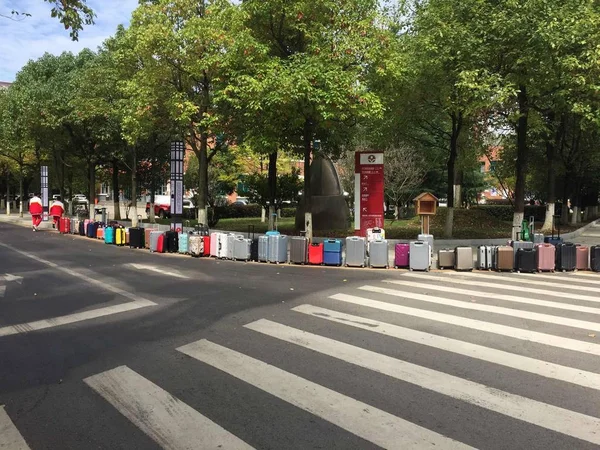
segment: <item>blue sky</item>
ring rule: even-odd
[[[77,52],[86,47],[95,50],[103,41],[114,33],[118,24],[128,24],[132,12],[138,4],[138,0],[87,0],[88,5],[92,7],[97,16],[94,25],[86,26],[79,36],[79,41],[75,42],[70,40],[69,33],[57,19],[50,17],[51,5],[42,0],[0,0],[0,14],[9,15],[12,9],[29,12],[32,16],[17,22],[0,17],[0,81],[14,81],[15,75],[28,60],[40,58],[45,52],[59,54],[65,51]]]

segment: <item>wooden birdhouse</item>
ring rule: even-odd
[[[435,215],[437,211],[437,207],[438,199],[431,193],[426,192],[421,194],[414,199],[416,211],[416,215]]]

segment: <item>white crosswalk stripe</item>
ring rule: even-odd
[[[570,411],[493,388],[367,350],[263,319],[246,325],[246,327],[272,337],[322,353],[330,356],[445,395],[469,403],[527,422],[600,445],[600,419]]]
[[[294,311],[357,328],[450,352],[528,372],[545,377],[559,380],[598,390],[600,390],[600,374],[564,366],[484,346],[406,328],[383,322],[310,305],[302,305],[292,309]]]
[[[365,285],[358,289],[392,296],[406,298],[464,309],[488,312],[526,319],[562,325],[587,330],[600,330],[600,323],[579,320],[544,314],[482,304],[471,303],[439,297],[408,292],[374,286]]]
[[[112,370],[89,377],[84,380],[87,384],[163,448],[168,449],[185,450],[194,448],[211,449],[221,448],[245,450],[253,449],[252,447],[145,378],[125,366],[121,366]]]
[[[30,450],[30,448],[25,441],[23,437],[17,429],[6,412],[4,406],[0,406],[0,449],[13,450]]]
[[[470,447],[409,422],[378,409],[258,360],[206,340],[201,340],[179,348],[179,351],[248,383],[264,391],[326,420],[383,448],[398,449],[426,449],[430,448],[465,449]]]
[[[509,283],[493,283],[485,281],[470,280],[461,280],[454,276],[443,277],[426,274],[407,273],[402,275],[405,277],[419,278],[423,281],[428,279],[432,281],[443,281],[447,283],[466,284],[472,286],[477,286],[491,288],[496,288],[511,291],[516,291],[522,293],[528,293],[560,298],[566,300],[581,300],[600,303],[600,297],[570,293],[564,293],[545,289],[529,288],[520,286],[516,286]],[[390,280],[394,281],[398,280]]]
[[[427,290],[433,290],[453,294],[458,294],[467,296],[501,300],[520,303],[533,305],[578,312],[589,314],[600,315],[600,306],[596,307],[591,307],[575,305],[554,301],[541,300],[515,296],[479,290],[475,290],[454,288],[446,285],[437,285],[427,284]],[[421,288],[424,287],[422,282],[398,280],[384,280],[384,282],[402,286]]]

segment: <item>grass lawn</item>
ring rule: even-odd
[[[454,238],[461,239],[488,239],[504,238],[509,239],[512,231],[512,223],[498,220],[483,210],[475,208],[467,210],[455,210],[454,227]],[[401,220],[386,219],[385,224],[386,237],[390,239],[415,239],[420,231],[420,219],[416,217],[411,219]],[[261,223],[260,218],[237,218],[233,219],[221,219],[214,228],[220,230],[244,233],[248,233],[248,227],[253,225],[256,233],[263,233],[267,231],[267,223]],[[440,208],[437,215],[431,219],[431,233],[439,238],[443,237],[443,232],[447,209]],[[289,235],[299,235],[294,226],[294,218],[281,218],[278,228],[281,233]],[[327,237],[344,237],[355,234],[353,228],[345,230],[316,231],[314,236]],[[561,232],[566,233],[572,231],[578,227],[561,227]],[[171,222],[167,219],[163,220],[157,219],[157,222],[167,224]],[[195,225],[197,221],[190,221],[191,226]],[[537,227],[541,227],[542,223],[536,223]]]

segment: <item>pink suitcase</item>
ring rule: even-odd
[[[589,270],[589,247],[581,245],[577,245],[576,252],[576,270]]]
[[[555,271],[555,247],[551,244],[545,243],[536,245],[536,252],[537,270],[541,272],[544,271]]]
[[[400,243],[395,245],[395,252],[394,265],[396,268],[403,267],[409,267],[409,262],[410,244],[406,243]]]

